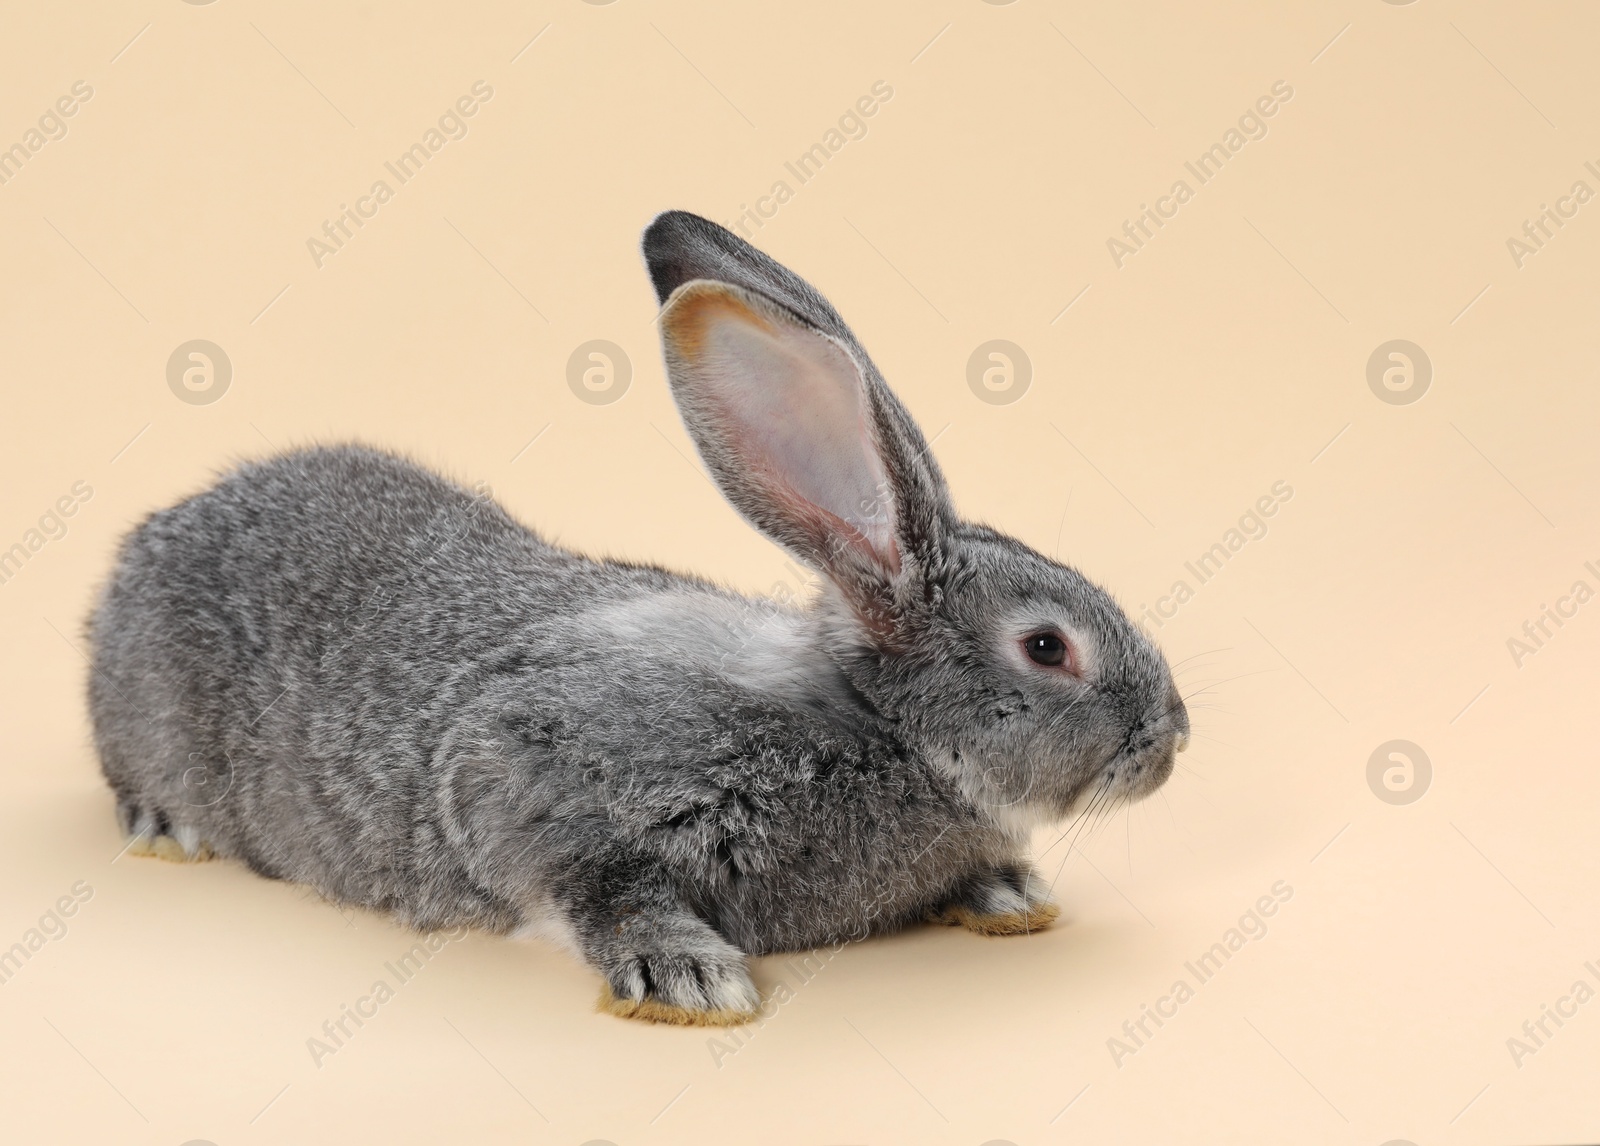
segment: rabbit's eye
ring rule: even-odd
[[[1035,663],[1046,666],[1062,666],[1068,663],[1070,650],[1066,641],[1060,634],[1053,631],[1045,631],[1030,635],[1023,640],[1025,650],[1029,658]]]

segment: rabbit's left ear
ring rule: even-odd
[[[913,423],[856,348],[761,293],[724,281],[692,279],[673,290],[660,319],[669,379],[688,430],[722,492],[755,526],[832,580],[869,628],[887,642],[917,604],[926,602],[942,571],[945,539],[953,517],[942,482]]]

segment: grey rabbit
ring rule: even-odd
[[[663,1023],[745,1023],[761,1004],[745,956],[834,944],[928,919],[1001,935],[1041,929],[1059,913],[1025,854],[1033,826],[1147,795],[1166,780],[1189,737],[1189,717],[1164,657],[1101,587],[1011,537],[959,517],[923,436],[832,306],[804,280],[723,228],[687,212],[664,212],[644,231],[643,252],[657,296],[668,379],[685,424],[718,487],[746,519],[820,576],[820,590],[801,604],[751,597],[651,565],[592,559],[544,541],[490,499],[394,455],[357,445],[302,449],[239,466],[209,489],[147,518],[128,535],[92,615],[89,701],[99,758],[134,848],[170,858],[234,857],[264,876],[307,884],[332,901],[387,913],[415,929],[466,927],[555,939],[603,976],[602,1008]]]

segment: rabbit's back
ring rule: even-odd
[[[445,860],[419,864],[416,855],[439,830],[429,768],[461,713],[483,694],[487,676],[520,670],[528,658],[526,632],[584,607],[598,596],[642,590],[668,576],[648,568],[592,563],[548,544],[507,516],[485,493],[467,491],[405,460],[356,446],[306,450],[241,467],[208,491],[151,516],[129,536],[90,625],[94,656],[90,708],[101,760],[127,830],[203,842],[268,874],[305,881],[346,900],[428,916],[428,899],[452,903],[455,920],[502,926],[515,922],[515,912]],[[428,892],[413,886],[420,866],[445,885]]]

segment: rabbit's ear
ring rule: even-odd
[[[873,632],[888,642],[942,572],[944,542],[952,516],[942,483],[912,422],[857,349],[762,294],[728,282],[693,279],[676,287],[662,312],[661,327],[670,382],[688,430],[721,490],[752,523],[832,580]]]
[[[642,248],[658,301],[664,305],[676,289],[691,280],[704,279],[752,289],[799,315],[814,326],[850,345],[864,362],[866,357],[835,310],[819,292],[792,271],[723,227],[688,212],[670,211],[658,215],[644,233]]]

